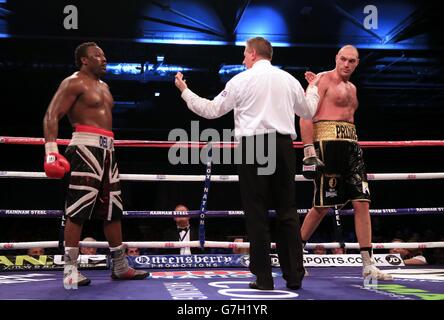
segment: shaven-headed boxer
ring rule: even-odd
[[[43,121],[46,153],[44,167],[47,176],[53,178],[65,178],[68,186],[65,205],[66,225],[64,233],[65,241],[65,251],[64,286],[87,286],[91,281],[77,271],[77,260],[79,252],[79,244],[83,223],[91,218],[104,220],[104,232],[109,244],[113,264],[112,279],[137,280],[146,278],[150,273],[130,268],[125,256],[125,249],[122,243],[121,221],[123,209],[118,170],[114,153],[112,125],[112,116],[113,98],[107,85],[99,79],[106,73],[106,59],[103,51],[94,42],[87,42],[78,46],[75,51],[76,64],[81,69],[62,81],[49,106]],[[59,153],[56,141],[58,134],[58,121],[66,115],[75,131],[64,156]]]
[[[356,88],[349,80],[359,61],[358,51],[353,45],[346,45],[340,49],[336,56],[336,69],[323,73],[318,84],[318,90],[320,98],[316,114],[312,120],[300,119],[301,136],[304,144],[304,159],[311,159],[319,157],[320,161],[310,161],[325,167],[320,174],[314,175],[315,187],[314,207],[308,212],[301,229],[301,236],[304,243],[309,239],[327,212],[330,207],[337,206],[341,207],[351,200],[355,214],[355,229],[363,262],[363,276],[375,278],[381,280],[392,280],[391,275],[382,272],[375,266],[375,262],[372,256],[372,242],[371,221],[369,211],[370,195],[362,151],[359,145],[354,120],[354,114],[358,106]],[[315,79],[315,75],[309,71],[305,76],[309,83]]]

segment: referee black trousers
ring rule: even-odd
[[[277,251],[283,276],[288,285],[301,285],[304,275],[302,245],[300,233],[299,219],[295,204],[295,185],[294,178],[296,171],[296,159],[290,136],[277,134],[266,134],[264,138],[265,142],[265,153],[268,153],[268,157],[276,157],[276,168],[274,173],[270,175],[258,175],[258,169],[265,166],[256,160],[251,164],[245,162],[247,150],[251,152],[250,146],[256,141],[258,136],[243,137],[239,147],[242,151],[242,163],[238,165],[238,169],[240,188],[245,217],[246,227],[250,245],[250,271],[256,275],[258,284],[266,286],[273,285],[270,252],[270,242],[271,244],[268,214],[268,209],[275,209],[277,213],[276,222],[276,239]],[[276,146],[275,151],[267,148],[269,139],[274,139],[276,136]]]

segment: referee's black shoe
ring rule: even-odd
[[[265,285],[259,284],[255,281],[249,283],[249,287],[252,289],[265,290],[274,290],[274,285]]]

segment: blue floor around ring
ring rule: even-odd
[[[428,300],[444,300],[444,266],[424,266],[420,267],[407,267],[400,269],[385,269],[396,278],[392,281],[379,281],[376,287],[366,287],[359,267],[308,268],[309,275],[304,278],[303,287],[295,292],[286,288],[279,269],[274,269],[275,291],[264,291],[249,289],[247,284],[255,278],[245,269],[223,268],[224,269],[152,270],[151,278],[139,281],[115,281],[110,278],[110,270],[84,270],[83,274],[91,279],[90,286],[67,290],[62,285],[62,271],[36,271],[0,272],[0,300],[148,300],[269,300]]]

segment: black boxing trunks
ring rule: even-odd
[[[315,186],[314,207],[330,207],[337,206],[342,207],[349,201],[366,201],[370,202],[370,194],[362,150],[358,142],[355,125],[351,123],[343,121],[321,121],[313,123],[313,139],[316,152],[325,165],[325,170],[321,177],[315,179]]]
[[[119,174],[115,157],[113,133],[110,131],[89,126],[77,125],[70,143],[66,150],[65,155],[71,166],[71,171],[66,177],[67,188],[65,206],[65,215],[75,222],[82,222],[92,218],[106,220],[108,221],[121,219],[123,212]]]

